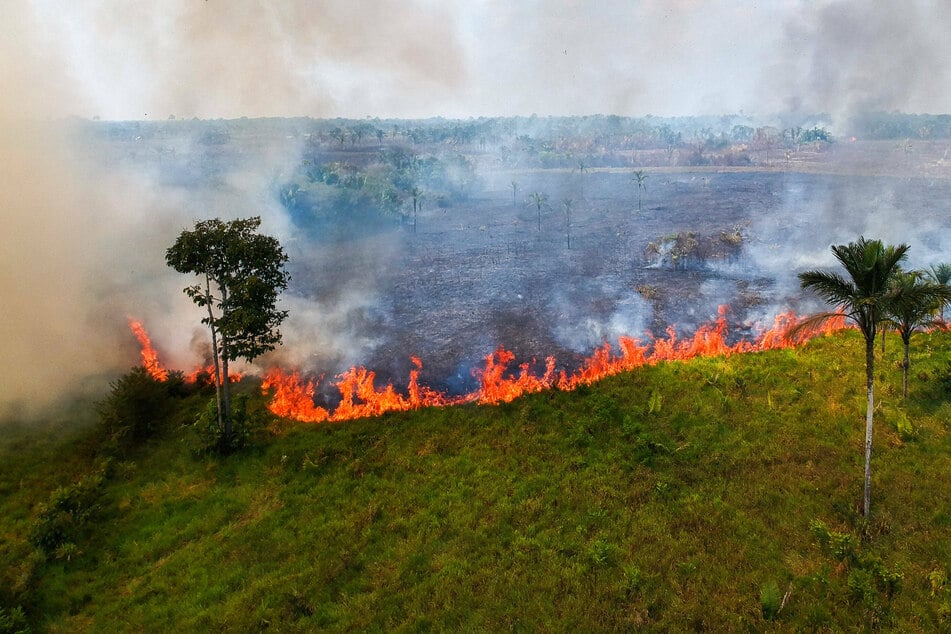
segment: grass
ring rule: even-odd
[[[17,579],[26,557],[33,564],[15,599],[38,629],[49,631],[362,630],[694,630],[843,630],[930,631],[949,627],[951,556],[949,546],[951,465],[949,359],[951,335],[915,335],[910,397],[903,403],[897,338],[878,367],[872,522],[860,518],[864,396],[861,340],[852,332],[817,340],[802,349],[657,365],[568,393],[551,390],[499,406],[431,409],[342,424],[278,426],[269,441],[227,458],[197,458],[185,448],[185,432],[175,429],[121,457],[103,489],[100,510],[69,561],[38,559],[25,539],[37,504],[93,466],[93,433],[52,443],[47,434],[2,445],[4,579]]]

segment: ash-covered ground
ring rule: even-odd
[[[922,266],[946,260],[951,182],[940,179],[853,176],[756,171],[718,173],[682,171],[649,173],[639,210],[631,170],[578,171],[563,170],[492,173],[466,203],[442,209],[424,201],[414,229],[411,219],[329,240],[290,244],[294,280],[291,292],[328,307],[347,307],[336,324],[359,353],[346,359],[314,350],[313,365],[304,369],[331,375],[356,362],[376,370],[381,381],[405,382],[412,354],[424,360],[423,381],[435,388],[459,393],[473,388],[472,368],[501,344],[516,353],[518,360],[542,362],[547,355],[554,355],[560,368],[573,369],[597,346],[626,334],[648,339],[651,333],[663,336],[668,324],[685,334],[716,318],[719,305],[729,305],[728,322],[733,337],[754,337],[759,326],[770,326],[774,315],[790,308],[808,312],[819,305],[800,294],[795,273],[816,266],[833,266],[828,247],[863,235],[912,244],[913,263]],[[546,193],[539,227],[537,206],[509,186],[513,178],[521,191]],[[566,228],[565,199],[571,199],[571,226]]]
[[[381,123],[376,134],[345,137],[335,121],[265,121],[109,125],[85,135],[82,145],[107,171],[133,175],[153,199],[175,202],[175,223],[205,217],[263,215],[265,230],[278,236],[290,256],[291,285],[281,301],[291,314],[282,327],[285,345],[255,362],[259,367],[279,365],[324,378],[321,389],[333,400],[332,377],[357,364],[376,371],[378,383],[406,384],[414,355],[423,361],[422,382],[450,394],[470,391],[476,385],[472,370],[501,345],[538,368],[553,355],[559,368],[571,371],[598,346],[628,334],[646,341],[673,326],[682,336],[715,319],[724,304],[732,338],[753,338],[782,311],[811,312],[822,305],[800,292],[796,273],[811,268],[836,266],[828,247],[865,236],[911,245],[909,268],[950,261],[951,145],[944,139],[897,144],[890,141],[792,143],[785,149],[749,142],[734,142],[700,156],[689,142],[651,148],[622,135],[599,141],[594,132],[542,142],[542,130],[491,130],[487,145],[477,133],[461,138],[456,123],[436,122],[436,128],[409,129],[404,122]],[[160,290],[179,301],[162,315],[141,315],[154,330],[159,351],[190,347],[199,358],[206,338],[195,309],[168,289],[186,284],[169,272]],[[167,244],[186,224],[162,228]],[[688,165],[700,159],[727,164]],[[416,142],[419,129],[430,140]],[[448,131],[444,140],[432,130]]]

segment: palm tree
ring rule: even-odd
[[[571,213],[574,201],[570,198],[566,198],[562,202],[565,214],[565,222],[567,242],[567,248],[570,249],[570,239],[571,217]]]
[[[925,279],[925,273],[918,271],[898,271],[893,275],[889,290],[889,304],[886,311],[887,323],[896,329],[900,336],[904,345],[903,368],[903,396],[907,398],[909,362],[909,349],[911,335],[918,329],[934,324],[940,308],[951,299],[951,288]]]
[[[424,192],[418,187],[413,187],[409,193],[412,199],[413,205],[413,232],[416,233],[417,229],[417,217],[418,211],[421,207],[421,200]]]
[[[537,214],[538,230],[540,233],[540,228],[541,208],[546,205],[547,199],[547,195],[543,193],[537,192],[533,192],[529,198],[529,202],[535,205],[537,210]]]
[[[513,180],[511,182],[511,186],[513,194],[513,207],[517,205],[516,200],[518,185],[517,181]]]
[[[638,196],[638,211],[642,210],[641,209],[641,192],[642,188],[646,193],[646,186],[644,183],[648,176],[644,172],[643,170],[638,170],[633,173],[631,180],[636,183],[637,190]]]
[[[934,283],[947,286],[951,283],[951,263],[941,263],[930,266],[930,270],[925,273],[927,277],[931,279]],[[944,318],[944,309],[948,302],[944,302],[941,306],[940,316],[943,322]]]
[[[844,316],[855,323],[863,335],[865,346],[867,401],[865,439],[865,462],[863,512],[867,520],[870,511],[871,473],[871,450],[872,444],[874,399],[873,394],[874,372],[874,346],[877,326],[883,321],[889,298],[889,281],[898,264],[904,259],[909,248],[905,243],[898,246],[885,245],[879,240],[870,240],[860,237],[858,241],[843,245],[835,245],[831,247],[833,254],[849,275],[849,280],[837,273],[815,270],[807,271],[799,275],[802,289],[811,289],[827,302],[839,308],[835,311],[818,314],[806,320],[802,326],[813,327],[830,318]]]
[[[584,175],[588,170],[586,163],[582,160],[578,160],[577,164],[577,168],[579,172],[580,176],[579,180],[580,184],[580,198],[584,201],[584,193],[583,189],[584,181]]]

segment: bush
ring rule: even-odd
[[[17,606],[7,610],[0,606],[0,634],[25,634],[30,631],[25,615],[21,607]]]
[[[80,552],[74,543],[80,539],[84,527],[98,511],[102,487],[105,482],[110,463],[106,460],[95,473],[85,475],[72,485],[57,488],[51,494],[47,502],[38,506],[35,519],[29,528],[28,541],[48,558],[63,559],[70,560]]]
[[[187,393],[181,373],[172,373],[166,381],[155,379],[140,365],[111,384],[112,391],[106,399],[99,403],[98,408],[103,431],[118,443],[139,442],[154,435],[162,429],[175,409],[175,400]]]
[[[777,617],[782,606],[782,596],[778,584],[774,581],[770,581],[761,585],[760,590],[760,600],[762,615],[765,620],[773,620]]]

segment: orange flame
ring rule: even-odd
[[[423,364],[417,357],[410,357],[415,367],[411,372],[406,397],[397,392],[391,383],[379,390],[374,385],[375,373],[363,367],[355,367],[337,376],[335,386],[341,394],[341,401],[333,412],[313,404],[318,383],[314,380],[304,380],[298,371],[288,373],[278,368],[273,368],[266,373],[261,387],[263,392],[274,391],[268,407],[274,414],[304,422],[334,422],[379,415],[392,411],[405,411],[421,407],[444,406],[461,402],[461,399],[453,399],[418,384],[418,377]]]
[[[128,320],[129,326],[141,346],[141,351],[142,365],[153,379],[165,382],[168,378],[168,371],[158,360],[158,356],[145,329],[140,322],[129,317]]]
[[[128,323],[141,348],[140,352],[143,366],[151,377],[159,381],[167,381],[170,373],[159,360],[157,353],[146,330],[141,322],[129,317]],[[189,383],[196,383],[203,375],[208,377],[209,382],[215,383],[215,367],[213,363],[205,367],[198,367],[190,373],[184,376],[184,380]],[[232,383],[239,381],[244,375],[238,372],[229,372],[229,378]]]
[[[333,411],[314,404],[318,380],[303,378],[299,371],[288,372],[279,368],[271,368],[263,377],[261,388],[264,393],[271,392],[268,408],[276,415],[304,422],[336,422],[380,415],[387,412],[453,405],[466,402],[489,404],[509,402],[523,395],[553,388],[571,390],[618,373],[661,362],[789,348],[802,344],[815,336],[833,333],[846,327],[844,314],[815,327],[792,330],[803,321],[792,311],[777,315],[772,326],[759,334],[754,341],[743,340],[731,345],[727,341],[726,306],[720,306],[718,318],[712,323],[703,325],[689,338],[680,340],[673,326],[666,328],[666,338],[651,338],[649,345],[634,337],[623,336],[618,339],[619,354],[615,355],[608,341],[596,349],[572,375],[561,371],[555,380],[555,357],[546,357],[544,372],[540,375],[533,372],[530,363],[522,363],[514,373],[510,368],[515,360],[514,353],[501,347],[485,357],[485,367],[472,371],[479,384],[477,390],[464,396],[452,397],[418,384],[422,363],[417,357],[410,357],[413,364],[405,395],[397,391],[391,383],[382,388],[375,387],[375,372],[361,366],[354,367],[337,376],[334,385],[340,393],[341,401]],[[168,372],[161,364],[141,323],[130,319],[130,326],[142,346],[143,364],[151,375],[161,380],[167,379]],[[188,374],[188,380],[195,381],[202,371],[214,376],[214,365]],[[240,375],[231,374],[231,381],[241,379]]]
[[[483,404],[490,404],[502,402],[509,402],[522,395],[536,392],[549,388],[552,384],[552,377],[554,373],[555,361],[554,357],[549,356],[546,360],[546,371],[541,377],[534,375],[530,370],[530,364],[524,363],[519,366],[520,371],[517,377],[506,377],[508,366],[515,358],[515,354],[500,346],[497,351],[485,357],[486,367],[482,370],[476,370],[474,373],[480,384],[479,390],[469,400],[475,400]]]

